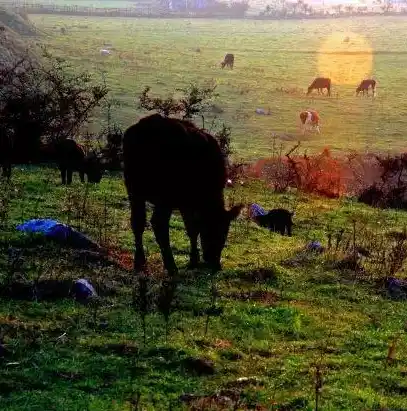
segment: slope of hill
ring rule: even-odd
[[[32,23],[24,16],[13,12],[4,8],[0,8],[0,63],[4,63],[12,61],[28,52],[30,53],[31,48],[29,38],[37,35],[38,32]]]

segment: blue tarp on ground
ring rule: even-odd
[[[88,249],[92,249],[99,248],[98,245],[83,234],[77,231],[71,227],[56,220],[50,219],[31,219],[17,226],[16,229],[23,232],[32,233],[38,233],[43,235],[60,243],[71,246],[75,248]]]

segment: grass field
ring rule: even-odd
[[[218,401],[188,409],[236,409],[279,410],[315,410],[316,366],[323,376],[318,410],[329,411],[407,411],[407,305],[402,301],[391,300],[373,280],[389,273],[382,251],[390,248],[391,241],[384,233],[407,225],[406,212],[376,210],[347,199],[331,200],[298,194],[275,195],[258,181],[226,192],[227,201],[257,202],[266,208],[283,207],[296,211],[293,238],[273,234],[242,218],[233,223],[223,258],[224,269],[214,281],[221,315],[211,316],[206,333],[206,309],[211,306],[211,279],[204,273],[182,271],[166,339],[164,316],[155,310],[148,315],[144,345],[141,317],[131,300],[136,280],[128,268],[133,246],[126,195],[121,176],[109,175],[97,186],[80,185],[76,177],[72,187],[61,187],[55,168],[16,167],[11,185],[0,182],[0,411],[118,411],[182,409],[179,397],[187,393],[208,396],[220,391],[226,404],[223,408]],[[337,150],[402,150],[405,125],[403,71],[407,48],[403,40],[407,27],[402,19],[272,22],[88,19],[32,16],[32,20],[50,35],[43,40],[55,54],[71,59],[76,66],[96,73],[104,69],[113,95],[123,103],[113,116],[127,126],[142,114],[136,109],[135,98],[146,84],[161,95],[192,82],[216,81],[220,95],[216,103],[225,110],[221,116],[232,128],[238,157],[253,158],[270,154],[271,132],[297,133],[297,111],[310,105],[321,111],[324,132],[303,145],[311,151],[327,145]],[[372,70],[380,85],[376,100],[354,98],[355,72],[335,63],[352,84],[335,85],[333,97],[309,99],[300,94],[277,93],[276,86],[304,88],[317,73],[317,49],[330,50],[323,41],[338,30],[342,39],[348,31],[366,35],[373,49]],[[15,226],[28,218],[56,218],[119,250],[121,265],[103,263],[38,238],[17,233]],[[83,277],[90,279],[101,293],[100,306],[84,306],[68,298],[21,298],[11,298],[6,284],[29,282],[51,286],[49,280],[74,280]],[[365,263],[366,274],[334,268],[355,237],[357,244],[372,248],[377,258]],[[188,244],[180,219],[176,214],[171,221],[171,239],[177,263],[182,269],[187,262]],[[335,237],[341,229],[346,229],[339,251],[315,255],[301,251],[310,240],[320,240],[326,247],[329,233]],[[161,260],[151,230],[145,232],[145,243],[154,281],[160,284]],[[199,376],[188,367],[190,357],[212,359],[215,373]],[[227,50],[236,54],[236,69],[221,71],[217,65]],[[98,52],[104,41],[111,41],[116,50],[111,58],[102,59]],[[271,117],[255,117],[254,108],[263,106],[272,109]],[[364,66],[369,54],[351,54]],[[58,28],[66,24],[69,34],[61,37]],[[236,391],[241,397],[241,408],[234,407]],[[248,382],[237,381],[242,377],[257,377]],[[334,60],[345,54],[326,54]],[[51,287],[52,296],[63,286]],[[404,268],[397,275],[407,277]]]
[[[330,21],[245,21],[177,20],[85,18],[34,15],[31,20],[50,34],[44,41],[55,54],[69,58],[79,67],[89,69],[98,79],[100,71],[105,71],[112,94],[123,104],[113,115],[126,126],[143,114],[136,109],[135,98],[145,85],[151,85],[153,94],[166,95],[192,82],[199,84],[216,82],[219,97],[216,103],[225,111],[217,117],[231,125],[238,157],[253,158],[269,154],[272,133],[296,135],[299,131],[298,111],[302,109],[315,108],[320,112],[322,119],[322,135],[311,136],[305,145],[310,151],[327,145],[334,150],[403,150],[405,146],[407,82],[403,74],[403,68],[407,63],[407,46],[404,40],[407,34],[406,20],[402,17],[337,19]],[[309,83],[318,75],[330,76],[333,80],[333,98],[317,97],[307,98],[304,94]],[[376,99],[356,98],[354,92],[360,80],[372,75],[378,82],[378,93]],[[233,52],[236,57],[235,70],[220,70],[219,64],[226,52]],[[99,50],[105,41],[111,41],[116,50],[107,58],[99,55]],[[256,107],[270,108],[272,115],[263,117],[255,114]],[[62,36],[58,28],[63,25],[68,26],[68,35]],[[300,89],[291,93],[276,91],[281,87],[288,89]],[[351,37],[349,44],[341,41],[347,36]]]
[[[144,346],[140,318],[131,304],[132,274],[116,267],[81,260],[70,251],[14,233],[14,225],[30,217],[52,217],[79,226],[74,204],[86,204],[86,215],[82,217],[81,228],[97,240],[107,229],[109,242],[126,251],[133,247],[123,184],[114,177],[105,179],[100,186],[89,191],[78,183],[68,190],[58,185],[57,172],[50,169],[23,169],[16,172],[10,196],[6,187],[2,188],[2,198],[10,198],[7,218],[2,220],[0,269],[3,283],[7,278],[45,281],[85,277],[117,294],[105,297],[98,312],[67,299],[34,302],[0,298],[0,325],[8,353],[4,359],[0,376],[0,408],[5,411],[36,410],[132,410],[130,401],[141,392],[142,410],[180,409],[179,396],[186,393],[210,395],[217,391],[235,386],[242,390],[243,409],[251,409],[250,404],[260,403],[268,409],[314,410],[314,366],[319,365],[324,378],[319,410],[406,410],[407,343],[404,332],[407,310],[404,302],[391,302],[371,281],[356,278],[352,272],[334,270],[328,258],[307,256],[296,266],[286,266],[283,261],[296,256],[307,240],[319,238],[326,244],[327,226],[334,232],[343,227],[350,236],[353,219],[357,219],[357,243],[364,242],[368,236],[365,229],[376,235],[384,228],[399,227],[407,222],[405,213],[380,212],[349,202],[339,202],[301,196],[270,196],[269,191],[259,186],[226,194],[228,198],[250,198],[267,207],[278,206],[295,207],[297,213],[294,237],[288,238],[269,233],[242,219],[233,225],[224,255],[224,270],[215,283],[220,295],[216,304],[223,309],[222,315],[210,318],[208,331],[205,336],[206,317],[196,313],[210,305],[210,285],[207,276],[195,272],[185,273],[177,293],[178,307],[172,314],[167,342],[163,317],[155,311],[147,317],[147,342]],[[172,221],[171,235],[177,260],[181,267],[185,264],[188,247],[181,222],[176,216]],[[215,375],[197,376],[184,368],[184,360],[191,356],[210,358],[215,364]],[[149,230],[145,237],[150,262],[160,272],[157,246]],[[12,266],[6,256],[8,247],[24,251],[18,265]],[[399,335],[394,360],[387,365],[388,347]],[[242,387],[235,381],[241,377],[257,377],[259,386],[252,383]],[[255,279],[258,270],[266,272],[265,279]],[[100,229],[92,226],[98,221],[107,221]],[[108,205],[105,218],[103,208],[104,202]]]

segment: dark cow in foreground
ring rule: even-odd
[[[232,70],[233,69],[234,63],[234,54],[228,53],[225,56],[224,60],[221,64],[222,70],[225,66],[229,66]]]
[[[135,251],[134,266],[136,271],[142,270],[146,263],[146,259],[143,248],[143,234],[146,224],[146,202],[153,204],[154,209],[151,221],[156,240],[160,248],[165,269],[172,275],[178,273],[169,242],[169,220],[174,209],[178,209],[182,216],[191,246],[189,268],[196,268],[200,258],[197,243],[198,236],[200,236],[204,262],[214,271],[221,270],[221,254],[226,242],[230,224],[240,213],[242,206],[233,206],[230,211],[225,210],[223,191],[228,177],[224,158],[219,145],[215,138],[188,121],[162,117],[159,113],[144,118],[125,131],[123,143],[124,167],[124,177],[131,207],[131,220],[135,241]]]
[[[312,91],[312,90],[316,89],[318,90],[318,94],[323,94],[323,89],[327,89],[328,96],[332,95],[331,94],[331,79],[329,78],[325,78],[319,77],[314,80],[308,88],[307,95],[309,95]]]
[[[261,226],[269,229],[272,231],[277,232],[284,236],[286,232],[288,236],[292,236],[292,227],[293,225],[292,218],[294,214],[293,212],[289,212],[288,210],[279,208],[271,210],[265,215],[258,215],[252,218]]]
[[[371,88],[373,93],[373,97],[375,95],[376,81],[373,79],[364,79],[359,85],[356,90],[356,95],[359,95],[360,92],[362,92],[364,96],[366,91],[368,96],[369,94],[369,88]]]
[[[55,143],[54,151],[54,157],[58,165],[58,167],[61,173],[62,184],[72,184],[72,175],[74,171],[79,172],[81,182],[85,182],[85,174],[89,183],[100,183],[102,176],[102,169],[100,161],[94,153],[86,156],[83,148],[72,139],[65,139]]]

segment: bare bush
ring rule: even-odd
[[[325,148],[319,155],[311,156],[305,154],[301,156],[293,154],[300,147],[300,142],[285,154],[285,159],[281,156],[267,159],[262,159],[255,163],[252,168],[253,175],[263,179],[277,191],[282,192],[292,187],[307,193],[311,193],[333,198],[339,197],[344,192],[345,188],[343,182],[343,168],[341,162],[331,156],[329,149]]]
[[[363,190],[359,196],[360,201],[373,206],[385,208],[407,209],[407,153],[393,156],[382,156],[376,155],[375,158],[378,164],[378,168],[380,169],[380,178],[375,181],[364,190]]]
[[[38,158],[42,139],[49,141],[57,141],[74,135],[88,119],[93,110],[108,91],[105,86],[91,84],[91,76],[87,73],[76,74],[73,69],[65,60],[52,57],[44,48],[42,61],[38,62],[33,61],[28,55],[11,65],[0,67],[0,109],[1,131],[12,144],[7,145],[8,152],[6,157],[12,157],[12,163],[22,163],[34,161]]]

